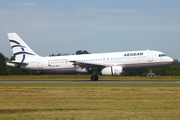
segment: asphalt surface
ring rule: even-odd
[[[180,84],[180,80],[101,80],[97,81],[83,80],[0,80],[0,84],[5,83],[13,84],[16,83],[45,83],[50,84],[48,83],[53,84],[61,84],[65,83],[82,84],[80,83],[85,84],[89,83],[98,84]]]

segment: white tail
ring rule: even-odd
[[[38,56],[23,40],[15,33],[9,33],[7,34],[9,39],[9,40],[14,56],[16,60],[21,60],[22,62],[24,61],[26,57]]]

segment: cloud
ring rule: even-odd
[[[17,3],[12,3],[13,6],[24,7],[34,7],[38,6],[38,4],[33,2],[21,2]]]
[[[102,9],[101,12],[115,13],[120,14],[130,14],[140,12],[136,10],[126,9],[120,9],[116,8],[114,9]]]
[[[106,9],[100,8],[102,9],[98,8],[81,8],[76,11],[78,11],[84,13],[109,13],[124,14],[128,14],[137,13],[140,11],[130,9],[126,9],[112,8],[104,8]]]
[[[170,15],[179,14],[180,13],[180,9],[174,8],[175,9],[171,8],[155,8],[155,11],[159,14]]]

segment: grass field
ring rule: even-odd
[[[8,75],[6,76],[0,76],[0,80],[90,80],[91,75]],[[146,76],[142,77],[143,76],[101,76],[100,74],[99,79],[100,80],[154,80],[152,79],[159,80],[180,80],[180,76],[155,76],[153,79]]]
[[[115,84],[0,84],[0,119],[5,120],[9,119],[12,120],[118,120],[122,119],[135,120],[180,120],[180,84]]]

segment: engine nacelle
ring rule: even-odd
[[[101,72],[103,76],[104,75],[113,75],[111,76],[116,75],[122,75],[120,74],[124,71],[123,70],[122,66],[112,66],[110,67],[105,67],[104,70],[103,68]]]

